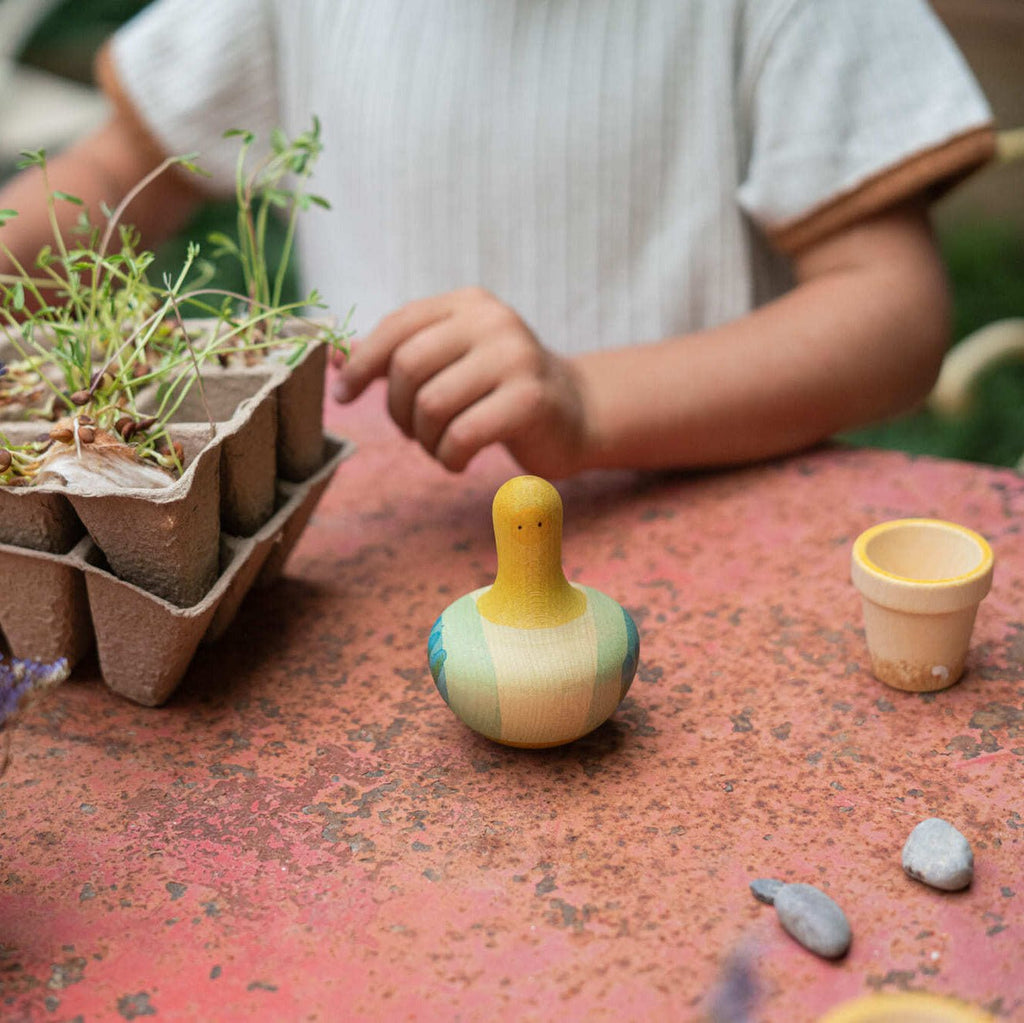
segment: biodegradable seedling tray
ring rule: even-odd
[[[18,487],[0,487],[0,543],[53,553],[66,553],[84,534],[84,527],[65,495],[40,488]]]
[[[322,459],[322,438],[323,396],[328,353],[326,344],[316,344],[308,347],[302,357],[289,367],[278,360],[282,378],[277,389],[278,408],[277,460],[279,477],[290,482],[302,482],[318,470]]]
[[[79,518],[118,576],[172,602],[186,607],[201,599],[218,575],[218,540],[220,533],[220,447],[218,434],[203,445],[193,432],[182,429],[176,435],[186,449],[185,472],[167,488],[132,490],[101,485],[90,491],[78,490],[68,497]],[[197,454],[188,453],[199,446]],[[207,427],[200,432],[209,436]]]
[[[219,574],[207,592],[191,606],[182,607],[113,574],[101,549],[87,537],[66,555],[54,555],[0,544],[0,573],[23,584],[9,588],[0,602],[0,626],[15,657],[52,660],[64,656],[74,665],[95,641],[102,678],[110,689],[138,703],[153,706],[164,703],[180,683],[200,643],[216,641],[230,625],[247,593],[256,585],[265,585],[277,576],[337,468],[353,451],[351,443],[320,435],[320,468],[301,484],[278,481],[276,507],[269,520],[251,537],[241,538],[221,533],[218,538]]]
[[[220,516],[224,530],[234,535],[249,536],[256,532],[273,514],[275,503],[275,481],[277,473],[276,446],[278,423],[277,391],[264,385],[256,395],[246,401],[251,405],[247,418],[239,417],[235,429],[226,429],[222,442],[220,462]]]
[[[180,478],[159,489],[128,489],[97,479],[95,486],[69,487],[54,479],[31,486],[0,486],[0,513],[3,517],[0,542],[53,553],[66,553],[86,531],[106,555],[114,571],[174,602],[193,604],[209,588],[217,574],[217,538],[220,532],[219,491],[219,433],[205,426],[186,425],[174,431],[185,452],[185,470]],[[13,442],[25,441],[38,434],[38,424],[17,424],[4,431]]]
[[[92,542],[86,537],[68,554],[52,554],[0,543],[0,577],[5,581],[0,588],[0,628],[14,657],[50,663],[64,657],[72,668],[91,649],[93,638],[86,589],[81,569],[82,559]]]
[[[322,399],[327,360],[326,345],[312,338],[297,360],[291,350],[274,351],[251,366],[203,367],[202,387],[195,386],[170,421],[172,434],[185,450],[183,475],[165,488],[129,490],[106,483],[66,486],[56,480],[29,487],[0,487],[0,543],[60,554],[70,550],[86,530],[99,549],[112,574],[179,607],[193,607],[211,589],[220,572],[220,533],[242,537],[255,535],[274,514],[278,479],[299,483],[317,472],[323,464]],[[53,424],[39,421],[1,424],[4,432],[14,444],[31,440]],[[139,408],[155,407],[156,396],[142,396]],[[195,334],[204,329],[202,323],[192,324]]]
[[[277,463],[276,455],[278,420],[277,389],[280,384],[280,369],[275,368],[254,370],[203,370],[201,390],[195,386],[169,421],[172,432],[197,429],[209,417],[216,425],[220,451],[220,519],[225,531],[241,536],[251,535],[267,521],[274,510]],[[140,405],[145,412],[155,409],[156,394],[150,393],[142,397]]]

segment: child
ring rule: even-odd
[[[675,467],[736,463],[792,452],[835,433],[907,409],[929,392],[949,340],[948,290],[926,217],[928,200],[990,158],[994,143],[988,108],[964,63],[924,0],[453,0],[422,5],[393,0],[159,0],[116,35],[99,60],[100,79],[115,108],[108,126],[52,162],[54,187],[110,204],[166,154],[198,151],[212,176],[206,183],[166,174],[131,206],[128,216],[151,244],[181,226],[203,195],[231,190],[237,145],[221,133],[240,126],[265,139],[276,125],[292,136],[320,118],[324,148],[315,183],[334,208],[305,215],[299,244],[305,271],[335,310],[357,307],[357,326],[374,325],[337,373],[336,398],[351,402],[376,378],[386,377],[388,408],[399,427],[450,469],[460,470],[487,444],[503,443],[526,471],[555,478],[596,466]],[[49,235],[34,181],[22,177],[0,194],[0,206],[23,211],[5,230],[5,243],[26,255]]]

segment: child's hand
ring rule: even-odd
[[[387,376],[389,412],[401,429],[450,470],[459,471],[484,447],[501,441],[526,471],[555,478],[579,469],[585,440],[583,405],[578,378],[570,363],[545,349],[515,311],[481,288],[469,288],[409,303],[388,316],[354,350],[337,376],[334,395],[342,403],[354,399],[376,377]]]

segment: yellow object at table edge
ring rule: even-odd
[[[820,1019],[818,1023],[994,1023],[993,1017],[975,1007],[956,999],[915,992],[863,995],[834,1008]]]

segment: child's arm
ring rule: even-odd
[[[163,156],[129,117],[116,112],[103,127],[46,163],[50,188],[82,199],[93,224],[101,227],[106,223],[101,204],[113,209],[133,186],[162,162]],[[19,213],[0,230],[0,274],[11,269],[4,247],[29,269],[42,246],[54,243],[40,170],[33,168],[14,177],[0,189],[0,209],[12,209]],[[199,191],[178,171],[172,168],[161,175],[135,198],[125,213],[124,221],[141,231],[145,246],[152,248],[181,228],[201,200]],[[83,207],[61,200],[55,204],[62,234],[70,240]]]
[[[797,451],[838,431],[903,411],[925,396],[934,381],[949,339],[949,301],[944,271],[922,208],[906,205],[850,227],[800,252],[793,260],[798,283],[790,293],[740,319],[711,330],[632,347],[561,358],[545,350],[518,316],[487,293],[474,289],[412,303],[386,318],[354,352],[338,377],[338,399],[351,400],[375,377],[388,376],[390,410],[397,423],[450,469],[461,470],[482,447],[502,441],[525,470],[555,477],[592,467],[679,467],[737,463]]]
[[[710,331],[645,348],[584,356],[578,362],[588,413],[588,460],[598,464],[660,465],[733,463],[792,451],[824,439],[835,432],[904,411],[926,396],[935,380],[949,340],[949,298],[944,270],[923,211],[905,207],[857,224],[801,252],[793,262],[799,284],[790,293],[739,320]]]

